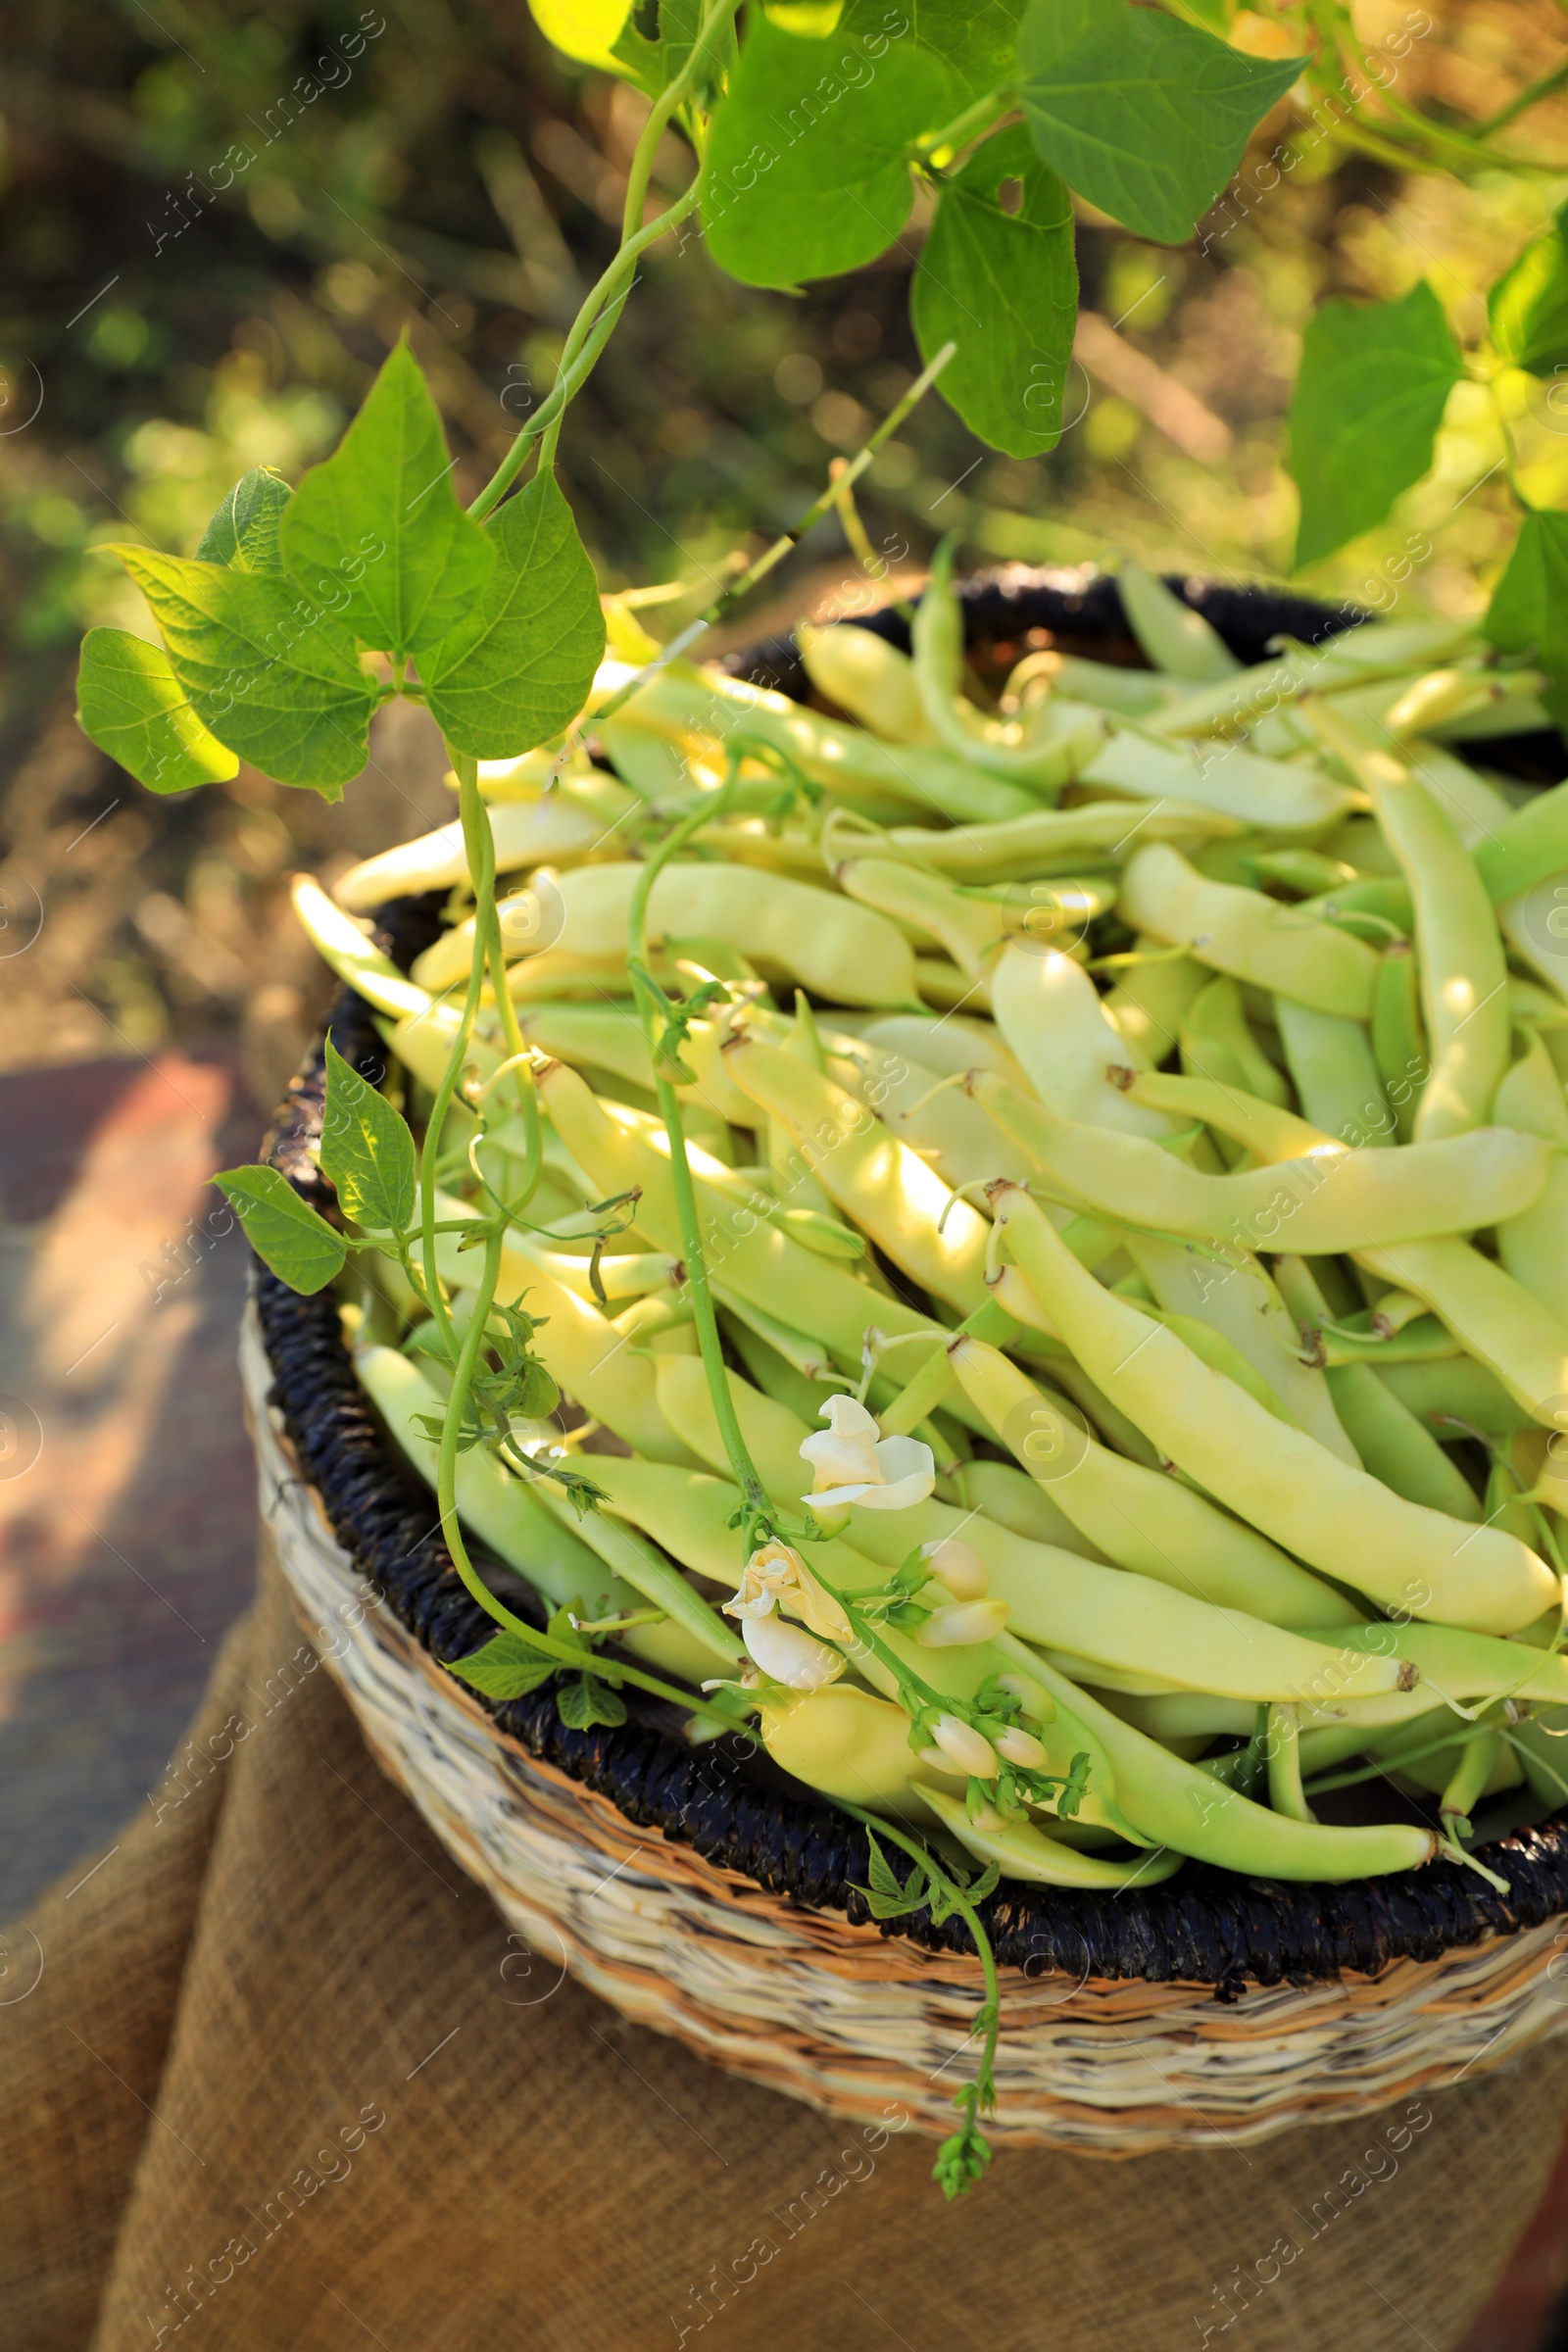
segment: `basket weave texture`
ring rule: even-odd
[[[895,1936],[872,1925],[857,1888],[868,1875],[863,1832],[819,1803],[750,1785],[720,1750],[706,1758],[645,1725],[574,1735],[560,1725],[549,1691],[495,1709],[441,1671],[488,1630],[358,1392],[330,1298],[299,1299],[260,1269],[241,1347],[267,1519],[299,1608],[381,1764],[529,1944],[532,1967],[570,1971],[623,2012],[743,2075],[840,2114],[871,2117],[897,2097],[919,2127],[946,2133],[981,1996],[980,1970],[961,1920],[939,1929],[919,1913]],[[1510,1883],[1506,1899],[1450,1865],[1335,1888],[1245,1882],[1192,1864],[1171,1884],[1111,1896],[1004,1886],[986,1906],[1004,1984],[997,2132],[1109,2155],[1254,2140],[1302,2120],[1349,2117],[1503,2062],[1568,2020],[1568,1812],[1485,1850]],[[1118,635],[1119,613],[1101,581],[1087,597],[1058,576],[1014,574],[969,587],[971,634],[992,645],[1041,626],[1085,649]],[[1275,630],[1320,635],[1343,620],[1287,599],[1190,590],[1243,656],[1257,656]],[[319,1045],[281,1112],[269,1156],[321,1206],[332,1197],[315,1165],[324,1059]],[[382,943],[406,964],[435,932],[438,901],[405,901],[383,910]],[[368,1075],[381,1059],[368,1006],[346,992],[331,1015],[334,1045]],[[746,667],[783,672],[783,652],[765,646]]]

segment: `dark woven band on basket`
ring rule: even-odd
[[[1303,1984],[1352,1971],[1372,1976],[1399,1957],[1428,1961],[1490,1935],[1537,1926],[1568,1907],[1568,1809],[1478,1850],[1478,1857],[1510,1882],[1504,1898],[1474,1873],[1451,1863],[1340,1886],[1245,1879],[1193,1861],[1168,1884],[1110,1894],[1004,1884],[981,1908],[1000,1964],[1029,1974],[1212,1984],[1220,2000],[1237,1998],[1248,1983]],[[432,1511],[398,1462],[354,1373],[333,1293],[299,1298],[257,1263],[254,1293],[274,1380],[270,1397],[340,1544],[408,1631],[436,1661],[452,1661],[480,1646],[494,1626],[459,1581]],[[707,1860],[797,1903],[867,1922],[865,1832],[823,1802],[750,1779],[722,1749],[699,1749],[638,1723],[579,1732],[563,1725],[549,1685],[520,1701],[488,1706],[500,1729],[545,1762],[612,1800],[630,1822],[686,1841]],[[1125,635],[1112,580],[1073,593],[1058,578],[1014,573],[969,585],[965,598],[970,636],[994,644],[1042,627],[1088,644]],[[1266,592],[1212,589],[1191,595],[1244,659],[1259,659],[1276,633],[1317,639],[1351,616]],[[333,1197],[315,1160],[324,1095],[324,1044],[319,1038],[280,1110],[265,1155],[322,1208]],[[369,1005],[344,989],[328,1022],[336,1049],[368,1077],[384,1075],[385,1054]],[[405,969],[438,932],[442,893],[382,907],[378,942]],[[882,1929],[935,1950],[972,1954],[972,1937],[958,1917],[937,1928],[924,1910]],[[782,640],[730,666],[774,670],[783,687],[793,641]]]

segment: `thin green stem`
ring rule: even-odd
[[[663,840],[639,876],[628,909],[628,964],[655,1077],[656,1098],[669,1140],[671,1173],[699,1348],[713,1407],[731,1468],[740,1487],[747,1519],[745,1536],[750,1550],[761,1526],[771,1527],[773,1514],[768,1497],[746,1445],[731,1394],[707,1265],[700,1216],[689,1160],[680,1104],[667,1071],[658,1027],[664,1008],[648,972],[648,907],[659,873],[700,828],[723,812],[739,772],[734,769],[710,806],[692,810]]]
[[[1509,124],[1522,114],[1568,83],[1568,58],[1524,87],[1509,101],[1492,115],[1472,126],[1472,136],[1479,140],[1487,139]]]
[[[658,147],[669,122],[684,112],[687,100],[708,67],[710,50],[720,29],[733,22],[739,0],[716,0],[706,9],[687,63],[656,102],[638,139],[629,168],[622,222],[623,245],[643,224],[642,216]]]
[[[614,325],[630,290],[637,258],[692,212],[698,200],[698,179],[650,222],[641,219],[656,151],[667,125],[681,111],[708,65],[710,49],[721,28],[733,21],[738,0],[711,0],[685,66],[654,107],[640,134],[629,171],[620,247],[579,309],[564,346],[557,382],[537,415],[523,424],[492,476],[467,510],[481,521],[495,507],[518,475],[534,443],[543,439],[552,457],[564,409],[588,376]]]
[[[923,135],[916,144],[916,154],[921,159],[938,154],[945,149],[956,150],[1000,119],[1014,103],[1010,92],[1004,86],[990,91],[938,130]]]
[[[640,254],[684,219],[696,205],[698,192],[696,180],[682,195],[619,250],[584,302],[564,348],[557,382],[536,415],[524,422],[492,477],[469,506],[468,514],[483,521],[514,481],[535,442],[548,433],[586,379],[619,317]]]
[[[446,1115],[466,1062],[485,975],[484,938],[476,925],[475,946],[463,1008],[446,1066],[427,1119],[420,1163],[420,1199],[421,1253],[427,1303],[450,1352],[456,1352],[455,1332],[436,1265],[435,1199],[439,1181],[441,1141]],[[470,760],[459,767],[460,806],[466,855],[477,897],[494,896],[494,845],[487,812],[477,787],[476,763]]]
[[[891,1842],[925,1870],[933,1889],[948,1907],[959,1913],[968,1928],[982,1968],[985,1995],[976,2023],[983,2027],[984,2037],[976,2082],[960,2092],[955,2103],[964,2115],[964,2136],[971,2132],[978,2144],[977,2154],[981,2163],[989,2160],[989,2151],[975,2122],[975,2110],[995,2114],[995,2064],[1000,2034],[1001,1987],[993,1945],[975,1905],[963,1887],[921,1841],[885,1818],[874,1815],[838,1796],[829,1801],[861,1824],[868,1834]],[[964,2191],[970,2180],[960,2178],[954,2187],[942,2182],[950,2198]]]

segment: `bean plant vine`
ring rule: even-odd
[[[145,594],[162,641],[101,627],[84,641],[78,699],[86,733],[153,792],[178,793],[236,775],[240,761],[334,800],[366,764],[369,719],[395,696],[423,705],[441,730],[454,776],[473,911],[470,959],[421,1135],[329,1046],[321,1160],[345,1224],[329,1224],[274,1169],[232,1169],[220,1179],[266,1265],[298,1292],[319,1291],[362,1251],[390,1260],[422,1318],[418,1342],[448,1386],[433,1435],[440,1526],[457,1574],[499,1631],[467,1678],[494,1697],[514,1697],[556,1676],[562,1716],[581,1728],[623,1720],[626,1688],[731,1728],[748,1724],[756,1691],[716,1676],[701,1696],[613,1646],[632,1617],[591,1623],[559,1608],[541,1630],[489,1589],[458,1511],[459,1463],[476,1446],[590,1515],[601,1501],[589,1455],[519,1444],[513,1424],[544,1420],[560,1401],[523,1300],[498,1304],[508,1228],[528,1223],[544,1164],[540,1070],[509,985],[483,762],[568,749],[683,655],[834,509],[855,534],[854,485],[912,405],[934,387],[984,443],[1021,457],[1058,440],[1076,309],[1074,196],[1151,241],[1183,242],[1231,178],[1250,134],[1298,83],[1340,101],[1344,140],[1411,169],[1478,170],[1559,72],[1470,131],[1432,120],[1384,85],[1336,0],[1279,7],[1277,55],[1235,46],[1227,1],[1032,0],[978,10],[933,0],[914,16],[879,0],[738,10],[738,0],[662,0],[613,16],[534,0],[543,26],[568,52],[634,83],[650,104],[629,171],[620,242],[565,336],[554,386],[466,509],[458,504],[439,416],[410,344],[395,349],[335,454],[293,489],[263,468],[234,486],[191,559],[128,544],[115,551]],[[872,263],[904,234],[916,188],[932,210],[910,295],[923,370],[857,457],[674,640],[591,701],[607,638],[594,573],[553,471],[571,408],[636,289],[643,256],[699,220],[711,260],[749,286],[788,287]],[[1013,1760],[984,1801],[1007,1809],[1049,1795],[1069,1819],[1086,1788],[1087,1754],[1053,1773],[1018,1691],[998,1686],[961,1704],[919,1682],[884,1638],[929,1613],[917,1565],[869,1595],[835,1584],[831,1511],[780,1513],[758,1471],[731,1396],[680,1092],[693,1020],[744,1002],[744,990],[662,953],[649,913],[658,878],[688,844],[740,802],[747,756],[784,808],[811,790],[776,745],[737,736],[724,782],[675,817],[651,808],[635,847],[645,860],[628,918],[628,971],[669,1152],[686,1280],[707,1387],[740,1500],[733,1531],[738,1573],[779,1544],[810,1553],[812,1606],[846,1655],[877,1658],[925,1744],[1000,1738]],[[1446,396],[1466,372],[1494,383],[1509,368],[1544,381],[1568,366],[1568,238],[1561,220],[1544,229],[1491,294],[1489,342],[1466,355],[1424,282],[1396,303],[1326,306],[1310,327],[1292,424],[1292,466],[1302,494],[1301,561],[1320,559],[1386,516],[1395,496],[1428,471]],[[867,1833],[870,1914],[963,1919],[984,1968],[981,2063],[936,2169],[950,2197],[985,2171],[1000,2007],[998,1970],[980,1908],[999,1873],[967,1879],[920,1837],[844,1800]],[[1568,516],[1530,508],[1508,459],[1523,528],[1487,621],[1494,642],[1568,690]],[[655,155],[671,134],[691,149],[690,183],[660,211],[651,200]],[[718,1622],[673,1573],[644,1596],[711,1636]],[[900,1433],[921,1421],[928,1385],[918,1371],[883,1425]],[[598,1203],[594,1263],[635,1205],[624,1197]],[[459,1215],[442,1185],[456,1151],[480,1189]],[[1393,374],[1401,402],[1370,405],[1367,382]],[[457,1254],[480,1252],[478,1282],[453,1285]],[[504,1120],[521,1148],[486,1150]],[[900,1881],[878,1839],[910,1863]]]

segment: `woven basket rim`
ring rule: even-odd
[[[981,1909],[1003,1968],[1067,1968],[1089,1979],[1211,1985],[1221,2000],[1237,1998],[1250,1981],[1266,1985],[1375,1977],[1395,1959],[1435,1960],[1447,1950],[1539,1925],[1568,1908],[1568,1808],[1479,1849],[1478,1857],[1510,1881],[1506,1897],[1451,1863],[1341,1886],[1246,1879],[1192,1861],[1169,1883],[1111,1894],[1004,1883]],[[274,1380],[270,1396],[335,1537],[417,1642],[439,1664],[466,1655],[491,1634],[493,1622],[470,1597],[355,1377],[331,1293],[301,1298],[256,1262],[253,1293]],[[719,1741],[703,1752],[637,1723],[577,1733],[562,1724],[548,1686],[517,1702],[480,1701],[499,1737],[611,1799],[630,1823],[687,1842],[719,1871],[744,1877],[780,1901],[838,1911],[863,1925],[867,1851],[863,1829],[803,1790],[798,1798],[749,1782]],[[970,645],[994,647],[1042,629],[1072,646],[1131,644],[1113,577],[1011,565],[965,580],[961,589]],[[320,1207],[335,1198],[315,1160],[324,1099],[324,1037],[365,1075],[384,1074],[384,1053],[370,1005],[344,987],[280,1106],[261,1154]],[[1366,616],[1280,592],[1175,579],[1168,583],[1209,619],[1243,661],[1261,660],[1278,634],[1315,642]],[[436,932],[444,893],[391,902],[380,909],[377,942],[405,968]],[[776,638],[725,659],[725,668],[801,697],[805,683],[792,638]],[[975,1955],[968,1930],[957,1917],[937,1928],[923,1911],[881,1933],[954,1956]],[[1531,763],[1568,764],[1561,739],[1519,740]],[[854,620],[906,644],[906,623],[890,607]]]

